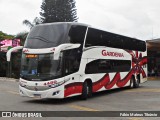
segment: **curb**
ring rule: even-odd
[[[147,80],[160,80],[160,77],[148,77]]]

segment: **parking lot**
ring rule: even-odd
[[[94,113],[96,111],[159,111],[160,109],[160,80],[150,80],[143,84],[141,84],[140,88],[134,89],[125,88],[107,91],[94,94],[93,97],[87,100],[81,100],[77,97],[68,98],[60,100],[56,99],[44,99],[42,100],[24,97],[21,97],[18,92],[18,82],[15,80],[5,79],[1,79],[0,82],[0,111],[89,111]],[[136,117],[123,117],[119,118],[115,117],[114,119],[139,120],[150,120],[151,118]],[[157,120],[158,118],[156,117],[151,119],[153,119]],[[80,117],[77,119],[81,119]],[[73,115],[68,115],[71,116]],[[91,117],[93,116],[88,116]]]

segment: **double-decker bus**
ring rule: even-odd
[[[135,88],[139,87],[139,84],[145,82],[147,79],[147,62],[146,45],[145,41],[140,40],[108,32],[91,27],[91,26],[79,23],[63,23],[50,23],[38,25],[32,28],[32,29],[27,37],[22,53],[20,81],[19,82],[19,91],[21,96],[35,97],[42,98],[63,98],[80,95],[83,99],[87,99],[88,97],[92,96],[92,93],[101,91],[130,86],[131,88]]]

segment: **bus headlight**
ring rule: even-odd
[[[22,87],[25,87],[26,85],[20,82],[19,81],[19,85]]]

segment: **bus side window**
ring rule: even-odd
[[[64,52],[65,59],[64,57],[65,61],[64,59],[65,63],[65,66],[64,64],[65,68],[65,75],[67,75],[77,72],[79,69],[81,57],[81,54],[79,54],[77,49],[72,49],[74,50],[68,50]]]
[[[98,68],[100,73],[106,73],[111,71],[112,67],[111,63],[110,62],[110,61],[105,60],[101,60],[100,59]]]
[[[86,65],[85,73],[87,74],[102,73],[106,73],[121,72],[125,72],[130,70],[131,66],[131,61],[129,60],[113,60],[105,59],[107,60],[103,59],[97,59],[99,60],[95,60],[91,62]]]

